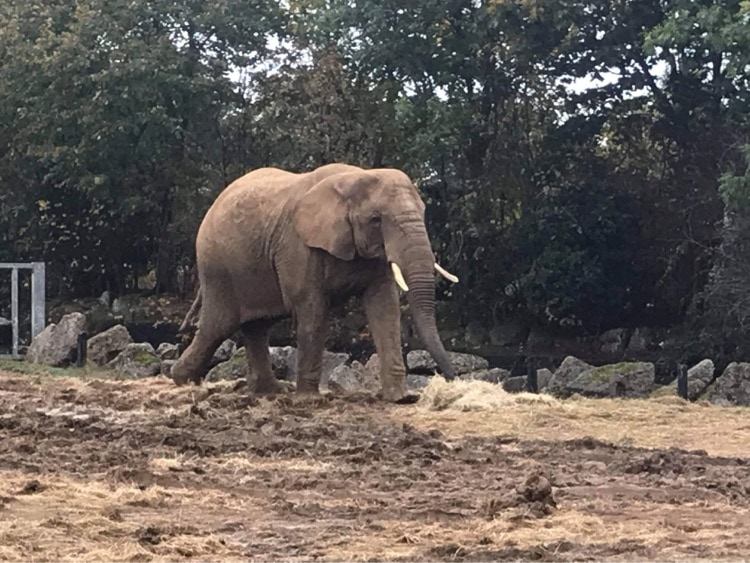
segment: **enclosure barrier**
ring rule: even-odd
[[[11,355],[0,355],[0,358],[20,359],[19,346],[19,285],[18,272],[22,269],[31,269],[31,335],[32,341],[44,328],[46,315],[45,306],[45,262],[32,262],[30,263],[0,263],[0,270],[11,270],[11,317],[10,321],[12,338]]]

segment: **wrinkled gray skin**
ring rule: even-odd
[[[406,380],[401,345],[400,316],[398,289],[388,262],[399,264],[409,287],[408,299],[416,329],[423,343],[447,379],[455,374],[438,334],[434,315],[434,258],[424,221],[425,206],[408,176],[395,169],[366,170],[343,164],[331,164],[300,175],[272,168],[258,169],[236,180],[221,193],[207,213],[198,232],[196,246],[200,292],[189,315],[201,312],[195,337],[170,372],[176,384],[199,383],[206,375],[211,357],[220,343],[241,328],[245,343],[249,368],[248,381],[256,393],[275,393],[281,388],[270,367],[268,332],[275,321],[292,315],[296,322],[298,351],[297,392],[318,393],[330,304],[360,294],[381,363],[382,398],[395,402],[406,395]]]

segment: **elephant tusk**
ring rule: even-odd
[[[408,286],[404,278],[401,270],[395,262],[391,262],[390,264],[393,272],[394,278],[397,284],[404,292],[408,292],[409,290]]]
[[[450,281],[454,283],[459,283],[459,278],[446,270],[437,263],[435,263],[434,267],[437,272],[445,278]]]

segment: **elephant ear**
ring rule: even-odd
[[[363,192],[372,182],[372,178],[356,173],[354,174],[343,174],[327,178],[316,184],[301,198],[294,211],[293,223],[296,230],[308,246],[322,249],[342,260],[353,260],[356,250],[352,228],[349,219],[349,208],[353,197],[364,196]]]

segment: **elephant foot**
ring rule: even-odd
[[[311,394],[315,395],[319,394],[319,381],[314,381],[306,380],[298,378],[296,389],[298,394],[305,394],[309,395]]]
[[[408,393],[405,382],[394,383],[390,385],[384,385],[377,395],[380,400],[400,404],[413,404],[419,399],[419,395]]]

